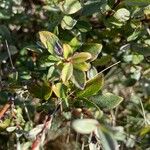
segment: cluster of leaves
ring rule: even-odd
[[[150,67],[149,63],[150,51],[150,0],[44,0],[35,1],[11,0],[5,0],[0,3],[0,103],[2,108],[0,112],[1,124],[0,122],[1,137],[0,144],[2,149],[33,149],[86,149],[95,150],[102,149],[106,150],[129,149],[149,149],[150,115],[149,111],[150,101]],[[34,42],[37,33],[37,43]],[[6,144],[5,138],[9,139]]]

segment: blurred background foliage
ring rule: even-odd
[[[85,59],[92,66],[89,70],[84,66],[80,66],[81,74],[74,71],[74,74],[81,75],[82,80],[79,78],[75,81],[71,79],[74,84],[81,89],[83,88],[86,80],[91,79],[99,72],[119,61],[121,62],[111,68],[107,69],[104,73],[105,82],[102,89],[99,93],[107,93],[107,95],[101,95],[98,99],[102,100],[97,102],[97,98],[95,94],[91,99],[95,101],[95,105],[101,110],[99,111],[95,110],[90,102],[85,101],[79,96],[80,102],[69,101],[69,108],[64,104],[63,109],[60,114],[57,114],[44,147],[46,149],[81,149],[84,143],[88,143],[88,136],[79,135],[74,132],[70,126],[70,121],[74,118],[95,118],[102,124],[111,130],[109,135],[101,128],[102,133],[98,134],[105,137],[105,141],[101,140],[102,146],[105,150],[113,149],[117,149],[114,140],[118,140],[119,149],[123,150],[127,149],[148,150],[150,149],[149,141],[150,137],[150,45],[150,0],[52,0],[2,0],[0,3],[0,99],[1,109],[5,106],[10,95],[15,94],[15,122],[13,116],[9,113],[0,124],[1,133],[0,134],[0,149],[19,149],[19,143],[23,149],[28,149],[31,145],[31,140],[35,135],[29,131],[34,129],[39,130],[38,124],[42,123],[43,119],[49,111],[53,111],[56,105],[56,99],[62,98],[63,93],[68,92],[71,100],[75,97],[73,84],[56,84],[52,91],[51,88],[51,81],[55,83],[59,82],[59,72],[62,68],[63,63],[58,66],[58,73],[52,64],[62,59],[49,54],[50,48],[45,46],[43,40],[36,34],[40,31],[49,31],[57,36],[52,38],[48,43],[56,42],[57,37],[60,41],[60,46],[58,45],[58,53],[62,48],[63,43],[67,43],[73,50],[73,52],[87,52],[92,53],[92,57]],[[109,92],[119,96],[124,97],[122,103],[112,106],[108,106],[110,97],[112,101],[114,95],[108,95]],[[63,82],[70,79],[66,73],[62,78]],[[91,140],[89,146],[84,148],[93,150],[91,144],[96,144]],[[108,147],[103,144],[107,141],[111,142]],[[71,60],[76,56],[70,53]],[[108,101],[108,104],[103,104],[103,100]],[[0,114],[0,119],[3,119],[2,114],[2,110]],[[113,133],[114,139],[109,136]],[[60,93],[60,88],[64,90]],[[30,134],[32,138],[26,136]],[[66,140],[69,136],[69,142]],[[62,54],[57,53],[58,56]]]

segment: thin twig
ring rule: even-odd
[[[70,138],[70,133],[71,131],[69,127],[67,135],[66,142],[68,145]]]
[[[84,150],[85,142],[83,140],[81,150]]]
[[[14,71],[15,68],[13,64],[10,51],[7,40],[5,40],[6,45],[8,54],[10,61],[11,66]]]
[[[117,62],[106,68],[98,73],[99,74],[100,74],[113,67],[119,64],[120,63],[122,62],[120,61]]]
[[[114,127],[116,124],[116,118],[114,113],[112,109],[110,112],[111,113],[112,121],[112,126]]]
[[[139,100],[141,105],[143,116],[145,125],[147,125],[147,121],[146,117],[145,112],[142,101],[140,100],[142,99]]]
[[[79,137],[79,133],[76,134],[75,144],[76,150],[78,146]]]
[[[146,29],[149,35],[150,35],[150,30],[148,26],[147,25]]]

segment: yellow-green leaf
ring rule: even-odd
[[[58,55],[62,55],[63,51],[62,46],[61,48],[60,42],[57,36],[54,34],[48,31],[41,31],[38,33],[39,37],[39,38],[42,43],[45,47],[46,48],[47,48],[50,53],[53,54],[54,54],[54,53]]]
[[[85,44],[80,48],[85,52],[87,52],[91,54],[92,56],[90,60],[92,61],[96,59],[100,53],[102,49],[102,44],[96,43],[87,43],[89,44]]]
[[[143,127],[140,132],[141,137],[142,136],[144,136],[149,133],[150,133],[150,125],[146,125],[148,126]]]
[[[64,16],[61,22],[61,27],[64,29],[71,30],[75,25],[77,21],[70,16]]]
[[[66,97],[65,92],[65,87],[62,83],[58,83],[52,86],[53,93],[54,92],[55,93],[57,97],[61,98],[65,98]]]
[[[63,82],[64,83],[68,81],[71,77],[73,72],[73,67],[72,63],[66,63],[63,68],[61,74],[61,78]]]
[[[73,63],[80,63],[84,62],[88,60],[92,57],[90,53],[86,52],[80,52],[82,53],[78,53],[72,56],[72,58],[71,58]]]
[[[4,130],[5,129],[10,125],[11,121],[11,119],[9,118],[7,119],[6,119],[0,123],[0,131]]]
[[[74,52],[75,51],[79,48],[80,48],[82,44],[81,41],[79,41],[78,37],[75,37],[72,39],[71,40],[69,43],[69,44],[72,48]]]
[[[77,63],[73,64],[73,67],[76,69],[83,71],[88,71],[91,67],[90,63],[83,62],[81,63]]]
[[[70,46],[70,45],[67,44],[63,44],[63,48],[64,54],[63,54],[65,59],[67,59],[71,54],[72,56],[73,50]]]

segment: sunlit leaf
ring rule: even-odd
[[[64,14],[73,14],[80,10],[82,8],[81,3],[77,0],[66,0],[62,2],[60,2],[59,6],[61,10]]]
[[[65,87],[62,83],[58,83],[52,86],[53,93],[54,92],[55,93],[57,97],[61,98],[65,98],[66,97],[65,92],[66,88]]]
[[[75,69],[83,71],[88,71],[91,67],[90,63],[83,62],[81,63],[74,63],[73,66]]]
[[[63,46],[64,54],[63,54],[65,59],[66,59],[71,55],[73,54],[73,49],[69,46],[71,45],[65,44],[63,44]]]
[[[54,53],[58,55],[62,55],[63,54],[63,50],[60,44],[60,42],[57,36],[52,33],[48,31],[41,31],[38,33],[39,37],[39,38],[44,46],[46,47],[44,48],[47,48],[50,53],[53,54],[54,54]]]
[[[75,25],[77,21],[71,17],[69,16],[64,16],[64,17],[61,22],[61,27],[64,29],[71,30]]]
[[[150,125],[143,127],[140,132],[140,135],[143,136],[149,133],[150,133]]]
[[[135,54],[132,56],[132,60],[133,64],[137,64],[141,63],[144,59],[144,56],[139,54]]]
[[[68,81],[71,77],[73,73],[73,67],[72,63],[66,63],[63,68],[61,74],[61,78],[64,83]]]
[[[95,130],[99,125],[98,121],[93,119],[76,119],[78,120],[74,120],[72,123],[72,126],[76,132],[83,134],[89,134]]]
[[[121,8],[119,9],[115,12],[114,17],[120,22],[124,22],[128,20],[129,20],[130,16],[130,12],[126,9],[125,8]]]
[[[71,59],[73,63],[73,64],[78,63],[82,63],[90,59],[91,58],[91,54],[87,52],[80,52],[82,53],[78,53],[72,56]]]
[[[0,123],[0,131],[4,130],[5,129],[10,125],[11,121],[11,120],[12,119],[8,118],[4,120]]]
[[[81,51],[88,52],[92,55],[91,61],[95,60],[98,56],[100,53],[102,49],[102,44],[94,43],[90,43],[88,44],[84,44],[81,49],[83,50]]]
[[[79,38],[75,37],[74,38],[73,37],[69,43],[69,44],[72,48],[74,52],[75,51],[79,48],[80,48],[82,44],[78,39]]]

